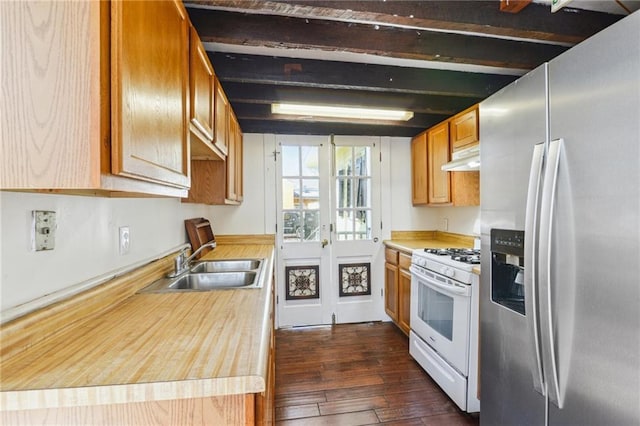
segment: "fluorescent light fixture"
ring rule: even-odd
[[[413,112],[402,110],[380,109],[339,106],[316,105],[304,104],[273,103],[271,109],[273,114],[296,115],[324,117],[363,119],[402,121],[407,121],[413,117]]]

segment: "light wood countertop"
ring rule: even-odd
[[[438,231],[392,231],[391,239],[383,241],[385,246],[405,253],[410,254],[414,249],[433,248],[469,248],[474,246],[474,238],[472,237]],[[478,265],[472,269],[475,274],[480,275],[480,266]]]
[[[18,352],[3,356],[1,366],[0,400],[3,411],[12,410],[175,399],[264,392],[271,329],[272,279],[274,248],[272,244],[221,244],[204,258],[267,258],[265,286],[260,289],[219,290],[208,292],[156,293],[133,294],[100,313],[65,329]]]

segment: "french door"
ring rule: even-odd
[[[382,274],[376,274],[373,261],[380,249],[379,235],[380,231],[379,201],[380,197],[380,149],[379,138],[358,137],[278,136],[277,141],[277,237],[278,253],[277,284],[278,307],[277,318],[279,327],[355,322],[378,320],[382,318]]]

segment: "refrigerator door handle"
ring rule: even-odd
[[[549,399],[559,408],[562,408],[562,400],[559,383],[558,368],[556,358],[556,345],[554,331],[552,293],[552,285],[558,285],[551,282],[551,271],[553,224],[558,172],[563,141],[562,139],[555,139],[549,143],[548,159],[545,168],[541,208],[539,243],[539,266],[538,273],[540,285],[540,325],[545,381]]]
[[[544,161],[545,144],[541,143],[534,146],[528,187],[525,222],[525,233],[524,260],[525,264],[524,275],[525,305],[525,313],[530,342],[532,346],[531,351],[533,387],[540,394],[545,395],[541,353],[538,308],[537,246],[537,234],[542,172]]]

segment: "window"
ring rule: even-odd
[[[335,151],[335,162],[336,230],[337,240],[358,240],[371,239],[371,222],[372,218],[371,199],[371,148],[366,146],[336,146]]]
[[[319,227],[320,223],[319,185],[320,181],[319,170],[319,146],[282,146],[282,186],[283,242],[319,241],[320,237]]]

